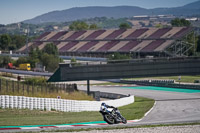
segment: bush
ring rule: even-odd
[[[46,84],[47,79],[46,81],[46,79],[41,77],[36,77],[38,78],[32,77],[34,78],[26,78],[24,82],[26,84],[33,85],[31,84],[40,85]]]

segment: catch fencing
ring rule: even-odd
[[[77,91],[77,85],[75,84],[60,84],[62,83],[56,84],[45,83],[41,84],[29,84],[22,82],[18,81],[14,81],[2,79],[0,79],[0,95],[11,95],[30,96],[34,97],[36,93],[37,94],[48,94],[62,92],[72,92]]]
[[[18,96],[0,95],[0,107],[3,108],[11,108],[24,109],[28,109],[32,110],[34,109],[51,111],[52,110],[67,112],[72,112],[91,111],[99,111],[101,103],[104,102],[109,105],[113,106],[118,107],[130,104],[134,102],[134,96],[131,96],[113,100],[103,101],[87,101],[69,100],[64,99],[46,98],[40,98],[32,97]]]

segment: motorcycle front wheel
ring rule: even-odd
[[[122,123],[125,124],[127,123],[127,121],[123,116],[122,118]]]
[[[105,121],[109,124],[115,124],[115,120],[114,117],[108,114],[105,114],[104,117],[104,121]]]

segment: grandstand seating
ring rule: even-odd
[[[105,52],[109,50],[111,48],[118,43],[120,42],[118,41],[111,41],[107,43],[97,50],[97,52]]]
[[[33,41],[38,41],[45,37],[46,36],[52,32],[46,32],[41,35],[36,39]]]
[[[98,30],[94,32],[84,39],[88,40],[92,40],[93,38],[93,40],[97,38],[95,37],[97,37],[106,31],[107,30]]]
[[[118,29],[120,30],[116,30],[110,34],[106,37],[103,39],[114,39],[121,34],[127,30],[125,29]]]
[[[144,39],[145,38],[149,38],[149,36],[150,36],[158,30],[160,29],[156,28],[149,28],[149,30],[140,35],[138,38]]]
[[[138,29],[132,33],[128,36],[127,35],[126,39],[134,39],[138,37],[144,33],[149,29],[145,28],[143,29]]]
[[[99,41],[99,43],[98,43],[92,47],[87,50],[89,52],[96,52],[100,47],[104,46],[107,42],[108,41]]]
[[[98,41],[93,41],[89,42],[83,46],[81,47],[76,51],[81,52],[82,52],[86,51],[98,43]]]
[[[134,40],[133,41],[129,41],[126,45],[119,49],[118,51],[123,52],[129,52],[129,50],[133,48],[139,44],[141,42]]]
[[[152,42],[141,50],[141,51],[145,52],[149,52],[153,51],[159,46],[166,41],[164,40],[156,40]]]
[[[70,49],[77,44],[78,44],[78,41],[74,41],[70,42],[65,45],[59,49],[60,52],[64,52]]]
[[[174,40],[166,40],[166,42],[165,42],[156,48],[154,51],[158,51],[158,52],[163,50],[167,48],[167,46],[168,46],[174,42]]]
[[[184,28],[183,28],[173,36],[171,37],[174,38],[180,38],[181,37],[189,31],[190,31],[191,28],[190,27],[186,27]]]
[[[137,46],[134,47],[129,51],[134,52],[138,52],[139,51],[148,45],[153,41],[151,40],[143,40],[145,41],[141,41]]]
[[[58,33],[56,32],[50,32],[47,36],[43,37],[40,41],[47,41],[55,35]]]
[[[70,52],[75,52],[80,48],[86,44],[88,43],[85,41],[79,41],[77,44],[68,50]]]
[[[64,40],[74,40],[86,32],[87,31],[78,31],[76,32],[66,39]]]
[[[151,38],[159,38],[166,33],[172,29],[170,28],[162,28],[164,29],[160,29],[158,30],[150,36],[148,37]]]
[[[56,45],[60,52],[68,52],[95,53],[118,52],[128,53],[131,52],[156,52],[163,51],[174,43],[179,39],[183,37],[190,32],[193,28],[183,27],[172,27],[168,28],[157,28],[125,29],[120,29],[98,30],[76,31],[48,32],[44,33],[32,42],[28,43],[28,49],[38,47],[42,50],[47,43],[52,42]],[[25,54],[26,50],[26,46],[24,46],[17,51]]]
[[[66,31],[61,31],[63,32],[59,32],[52,37],[47,40],[50,41],[54,41],[58,39],[62,36],[66,34],[68,32]]]
[[[128,43],[130,41],[120,41],[119,43],[114,46],[110,49],[109,48],[109,52],[116,52],[117,51]]]
[[[170,38],[182,29],[182,27],[175,27],[173,28],[168,32],[164,34],[161,38]]]
[[[115,29],[110,29],[108,30],[107,30],[103,33],[97,37],[95,38],[98,40],[105,40],[105,36],[106,37],[115,31]]]

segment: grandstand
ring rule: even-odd
[[[117,52],[126,54],[130,54],[144,56],[150,55],[157,56],[173,56],[186,54],[194,45],[186,42],[182,41],[184,37],[186,37],[194,29],[190,27],[170,27],[168,28],[151,28],[129,29],[115,29],[103,30],[71,31],[51,32],[47,32],[43,34],[33,41],[28,44],[28,49],[38,47],[40,49],[44,48],[46,44],[52,42],[56,45],[58,49],[60,54],[69,55],[87,55],[102,56],[113,53]],[[17,51],[21,53],[26,53],[26,46],[25,46]]]

